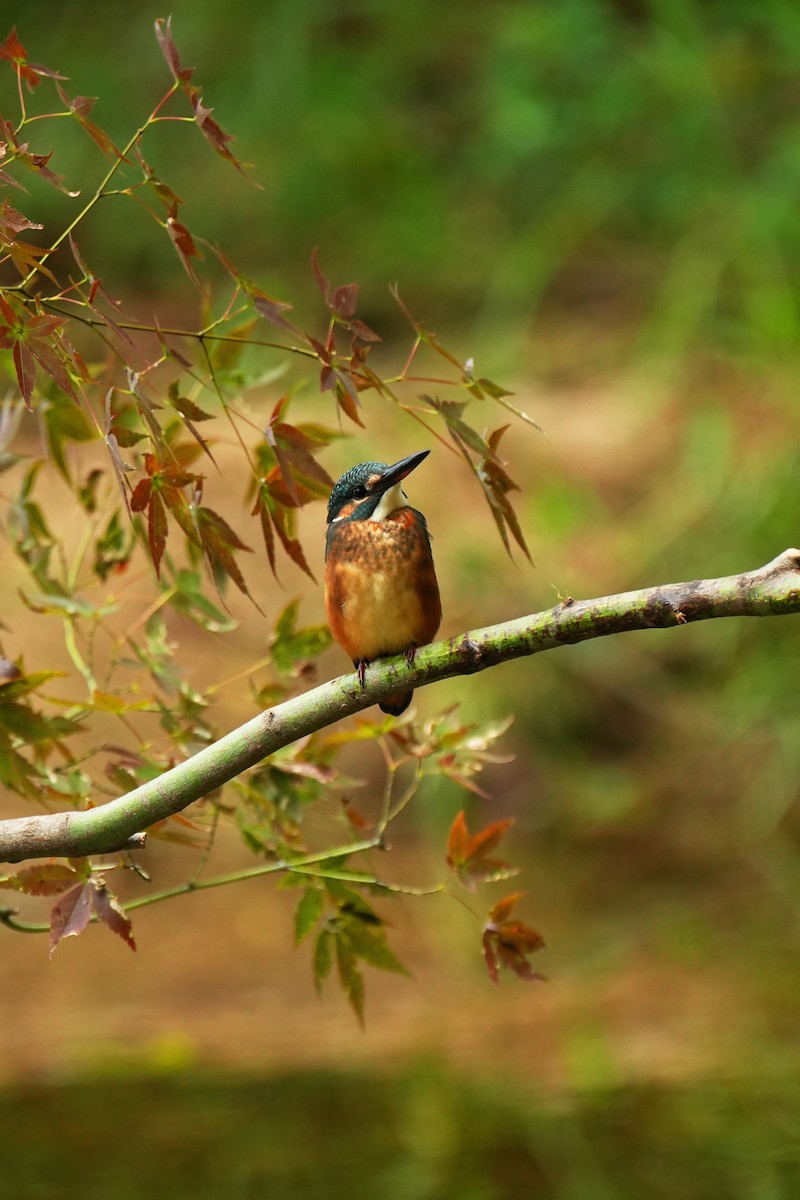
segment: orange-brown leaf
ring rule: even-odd
[[[347,416],[356,424],[363,428],[365,427],[358,413],[360,402],[358,398],[358,390],[354,381],[348,373],[333,369],[333,377],[335,381],[335,392],[338,405]],[[326,370],[332,370],[331,368],[323,368],[323,375]],[[323,385],[322,390],[327,390]]]
[[[4,42],[0,43],[0,58],[12,63],[31,91],[40,83],[40,77],[44,76],[59,80],[65,78],[56,72],[40,64],[30,62],[25,48],[21,42],[14,26]]]
[[[513,822],[511,818],[492,823],[474,836],[470,836],[462,812],[455,820],[450,831],[446,861],[466,889],[474,892],[480,882],[493,882],[518,874],[518,869],[503,861],[490,857],[490,851],[495,848]]]
[[[94,910],[99,920],[124,941],[132,950],[136,952],[136,944],[132,932],[132,923],[121,908],[118,902],[102,880],[98,880],[93,890],[92,899]]]
[[[275,455],[283,481],[296,507],[300,507],[306,502],[300,495],[298,484],[304,485],[305,496],[326,497],[333,486],[333,481],[327,472],[314,458],[310,450],[315,448],[314,443],[297,428],[285,422],[275,420],[270,422],[266,432],[267,440]]]
[[[33,896],[47,896],[59,894],[81,880],[80,874],[68,865],[63,863],[47,862],[23,868],[0,882],[0,887],[11,889]]]
[[[482,948],[488,972],[494,984],[499,984],[499,967],[503,966],[512,971],[519,977],[531,981],[545,978],[533,970],[528,960],[530,955],[544,948],[544,941],[537,931],[520,921],[507,919],[525,893],[515,892],[497,902],[490,911],[482,936]]]
[[[497,846],[506,832],[514,822],[514,818],[508,818],[493,823],[474,835],[469,834],[463,811],[458,814],[451,828],[448,843],[447,860],[449,865],[457,867],[465,865],[472,861],[485,858],[487,854]]]
[[[315,578],[306,560],[301,543],[290,533],[287,521],[287,510],[279,505],[269,506],[274,526],[284,550],[295,563],[314,581]]]
[[[160,576],[160,566],[166,544],[168,529],[166,511],[161,495],[156,491],[152,491],[148,511],[148,543],[152,560],[157,576]]]
[[[33,409],[32,398],[36,375],[36,362],[29,348],[20,339],[13,342],[13,357],[19,388],[24,401],[29,410]]]
[[[495,925],[499,925],[508,920],[511,913],[520,899],[524,896],[524,892],[518,891],[512,893],[496,902],[490,911],[489,916],[489,921]]]
[[[462,865],[466,860],[470,838],[463,810],[458,813],[451,826],[448,839],[446,859],[448,865],[452,868]]]
[[[468,849],[468,859],[483,857],[496,847],[506,832],[514,823],[514,818],[507,818],[493,823],[482,830],[471,838]]]
[[[266,498],[261,484],[251,515],[258,515],[260,520],[261,528],[270,567],[274,575],[276,575],[275,539]]]
[[[499,442],[510,426],[506,425],[497,429],[490,434],[487,440],[492,457],[483,459],[478,470],[478,477],[490,506],[491,511],[506,550],[510,553],[510,544],[508,539],[507,528],[527,558],[532,561],[518,518],[508,498],[507,493],[514,490],[519,490],[518,485],[510,477],[497,457]]]
[[[187,273],[194,283],[198,283],[197,276],[190,259],[202,257],[196,247],[193,239],[188,229],[177,217],[177,207],[173,205],[167,218],[166,227],[169,235]]]
[[[209,508],[200,506],[195,509],[197,527],[203,548],[212,567],[220,570],[231,579],[244,594],[249,596],[249,592],[243,575],[234,556],[234,551],[242,551],[251,552],[251,548],[244,544],[235,532],[220,515]]]

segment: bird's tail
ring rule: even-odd
[[[395,716],[399,716],[406,710],[410,703],[413,695],[413,690],[408,690],[410,691],[397,693],[385,698],[379,702],[380,709],[385,713]]]

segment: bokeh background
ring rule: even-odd
[[[544,985],[485,978],[472,914],[442,897],[394,902],[385,914],[414,980],[370,975],[365,1033],[332,986],[317,1000],[305,951],[292,951],[291,897],[257,884],[199,895],[137,915],[138,956],[93,929],[48,961],[42,940],[4,933],[0,1146],[10,1196],[367,1196],[486,1200],[496,1197],[793,1197],[800,1188],[800,844],[796,619],[722,621],[589,643],[417,693],[423,714],[457,699],[467,721],[516,716],[502,747],[516,759],[486,773],[491,800],[469,800],[470,822],[517,817],[509,855],[522,865],[525,915],[545,936]],[[409,334],[386,287],[391,281],[450,349],[508,387],[548,436],[520,427],[505,446],[536,568],[506,558],[486,512],[453,461],[437,452],[412,481],[434,533],[448,634],[550,606],[559,595],[589,596],[757,567],[799,540],[800,128],[800,9],[779,0],[485,0],[459,5],[413,0],[178,0],[171,6],[176,43],[261,190],[252,188],[183,129],[158,131],[151,157],[185,201],[189,228],[219,242],[268,290],[312,314],[318,303],[307,260],[316,245],[329,278],[362,284],[362,316],[385,334],[387,361],[401,362]],[[95,119],[121,142],[151,108],[168,78],[151,29],[160,7],[72,1],[10,13],[32,57],[68,74],[73,91],[100,96]],[[105,281],[142,311],[190,312],[191,291],[130,210],[106,202],[80,241],[85,255],[109,264]],[[440,876],[444,835],[463,798],[444,784],[424,791],[402,830],[392,871],[420,884]],[[332,448],[324,461],[333,475],[361,458],[393,458],[420,448],[419,431],[370,401],[367,432]],[[207,661],[234,678],[265,641],[269,624],[235,600],[239,628]],[[289,572],[279,593],[264,567],[247,567],[271,614],[297,593],[309,622],[321,618],[320,592]],[[91,142],[76,135],[57,148],[65,175],[101,174]],[[58,229],[76,201],[33,190],[41,220]],[[22,645],[39,634],[9,596],[5,615]],[[228,693],[231,723],[249,713],[246,680]],[[159,851],[163,871],[182,870],[183,850]],[[321,510],[309,511],[306,533],[321,540]]]

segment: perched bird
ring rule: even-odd
[[[328,504],[325,567],[325,604],[331,632],[353,661],[363,688],[365,667],[375,658],[405,653],[410,663],[418,647],[432,641],[441,621],[441,605],[426,522],[422,513],[408,505],[401,483],[429,454],[427,450],[412,455],[392,465],[367,461],[351,468],[335,484]],[[379,703],[385,713],[400,715],[411,701],[412,690],[392,694]]]

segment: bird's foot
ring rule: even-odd
[[[359,683],[363,691],[365,688],[365,672],[368,665],[369,667],[369,660],[363,659],[359,659],[354,664],[356,668],[359,682]]]
[[[405,658],[409,667],[413,666],[418,646],[414,643],[412,643],[405,652]]]

